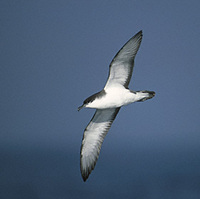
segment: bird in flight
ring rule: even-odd
[[[129,90],[128,86],[131,79],[133,69],[134,65],[134,60],[141,43],[142,39],[142,31],[140,31],[129,40],[119,51],[115,56],[110,64],[109,69],[109,75],[105,87],[99,92],[87,98],[83,103],[83,105],[78,108],[78,111],[84,107],[89,108],[93,108],[97,110],[87,126],[84,131],[81,148],[80,157],[80,167],[83,180],[86,181],[89,176],[91,172],[94,168],[98,159],[103,141],[115,118],[119,111],[122,106],[127,105],[134,102],[142,102],[155,96],[155,92],[153,91],[141,90],[143,91],[135,91]]]

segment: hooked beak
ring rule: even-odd
[[[79,111],[84,107],[85,107],[84,103],[82,106],[78,107],[78,111]]]

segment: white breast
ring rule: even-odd
[[[136,94],[135,94],[131,92],[127,89],[126,89],[122,86],[113,86],[113,87],[105,90],[106,94],[102,98],[98,98],[96,99],[92,102],[86,105],[86,107],[91,108],[101,109],[110,108],[114,108],[121,107],[121,106],[129,104],[135,101]]]

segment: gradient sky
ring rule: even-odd
[[[0,129],[0,148],[5,151],[20,150],[59,150],[66,151],[66,156],[74,154],[74,159],[78,164],[80,147],[83,131],[93,115],[94,110],[84,109],[78,112],[77,107],[81,105],[84,99],[102,89],[107,79],[110,62],[119,49],[138,31],[143,30],[143,40],[135,60],[135,66],[129,87],[133,90],[152,90],[157,93],[154,98],[143,103],[135,103],[121,109],[103,144],[100,160],[97,164],[104,162],[104,156],[107,152],[116,156],[114,152],[129,156],[129,151],[140,150],[144,151],[155,150],[171,152],[178,151],[183,154],[188,151],[200,153],[200,124],[199,120],[200,112],[200,58],[199,54],[200,38],[200,0],[188,0],[176,1],[172,0],[164,1],[135,0],[131,1],[60,1],[0,1],[0,23],[1,27],[0,36],[0,57],[1,62],[0,71],[0,118],[1,122]],[[102,171],[98,170],[93,171],[100,175]],[[79,172],[76,177],[80,179]]]

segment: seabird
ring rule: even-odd
[[[109,69],[109,73],[107,81],[105,86],[103,90],[91,96],[84,101],[82,106],[78,107],[78,111],[84,107],[89,108],[93,108],[97,110],[87,126],[84,131],[81,148],[80,157],[80,167],[83,180],[86,181],[97,162],[102,144],[105,137],[121,107],[129,104],[135,102],[142,102],[155,96],[155,92],[153,91],[141,90],[143,91],[135,91],[129,90],[128,86],[131,79],[133,69],[134,65],[134,59],[140,46],[142,39],[142,31],[140,31],[130,39],[119,51],[115,56],[110,64]]]

